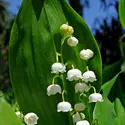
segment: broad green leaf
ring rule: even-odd
[[[125,111],[119,99],[117,97],[116,100],[112,103],[106,98],[104,98],[104,102],[100,103],[96,103],[96,104],[93,114],[93,118],[97,121],[95,122],[99,124],[97,125],[125,125],[125,120],[124,122],[125,115]]]
[[[119,7],[119,13],[120,21],[123,27],[125,28],[125,0],[120,0]]]
[[[4,102],[6,101],[0,98],[0,125],[22,125],[21,121],[19,119],[15,114],[10,105],[6,102]]]
[[[62,100],[60,95],[48,97],[46,94],[46,90],[47,86],[51,84],[53,75],[51,73],[51,66],[55,61],[55,52],[60,50],[60,45],[61,37],[59,29],[62,24],[67,22],[73,27],[75,31],[74,36],[79,39],[79,43],[78,47],[72,48],[67,46],[67,44],[64,45],[63,50],[64,61],[70,60],[75,63],[75,67],[77,67],[84,72],[86,68],[86,63],[80,59],[79,55],[79,51],[83,49],[83,48],[87,48],[91,49],[94,53],[94,57],[88,63],[90,70],[94,71],[97,77],[97,82],[94,83],[98,90],[101,83],[101,76],[102,68],[101,59],[98,47],[96,42],[87,25],[79,15],[67,4],[65,0],[23,0],[23,2],[16,18],[12,29],[10,42],[9,49],[9,56],[10,74],[13,87],[15,95],[20,106],[24,114],[28,112],[35,112],[39,117],[38,125],[44,124],[45,125],[54,125],[61,124],[59,125],[70,124],[71,121],[67,118],[68,114],[66,113],[57,113],[57,104]],[[68,100],[74,105],[75,102],[74,85],[65,80],[65,85],[68,92]],[[58,83],[62,86],[61,82],[59,80]]]
[[[114,108],[114,105],[106,98],[104,98],[104,101],[102,103],[98,102],[96,104],[93,114],[93,118],[97,120],[98,124],[99,125],[114,125],[114,122],[116,115]]]
[[[116,113],[116,118],[114,124],[115,125],[125,125],[125,118],[124,120],[125,116],[125,111],[119,99],[117,98],[114,103],[114,109]]]

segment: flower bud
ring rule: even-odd
[[[94,93],[89,96],[89,100],[90,104],[92,102],[103,102],[102,95],[99,93]]]
[[[24,118],[24,122],[28,125],[33,125],[37,124],[38,116],[34,113],[29,113],[25,115]]]
[[[92,71],[85,71],[87,72],[83,73],[83,79],[82,77],[83,81],[88,82],[93,82],[97,80],[94,72]]]
[[[67,40],[67,44],[72,47],[77,45],[78,43],[78,39],[75,38],[75,37],[71,37]]]
[[[82,120],[84,121],[79,121],[75,124],[78,125],[90,125],[90,123],[86,120]]]
[[[82,113],[77,113],[72,116],[73,120],[73,123],[75,123],[81,120],[85,119],[85,115]]]
[[[19,117],[20,119],[21,114],[21,113],[22,112],[18,111],[14,113],[18,116],[16,117]]]
[[[86,108],[84,104],[82,103],[76,103],[74,106],[75,111],[79,111],[77,112],[82,111]]]
[[[69,24],[64,24],[60,27],[60,31],[62,35],[71,35],[75,32],[74,31],[73,27],[68,25]]]
[[[75,86],[75,92],[77,93],[78,92],[82,93],[88,90],[88,85],[84,83],[77,83]]]
[[[48,96],[57,94],[57,93],[61,94],[61,87],[60,86],[56,84],[51,84],[53,85],[48,86],[47,90],[47,94]]]
[[[50,72],[53,73],[57,74],[66,72],[66,68],[64,64],[57,62],[58,63],[54,63],[51,68],[52,71]]]
[[[58,103],[57,108],[57,112],[68,112],[73,110],[70,103],[68,102],[64,102],[66,101]]]
[[[82,72],[80,70],[76,69],[72,69],[68,71],[67,74],[67,78],[69,81],[78,80],[82,78]]]
[[[94,54],[93,51],[89,50],[91,49],[85,49],[87,50],[83,49],[80,53],[80,56],[83,60],[87,60],[93,57]]]
[[[74,30],[72,26],[68,26],[68,34],[71,35],[74,33]]]

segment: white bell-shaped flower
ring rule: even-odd
[[[75,111],[80,112],[78,111],[82,111],[87,107],[82,103],[76,103],[74,106]]]
[[[25,115],[24,118],[24,122],[28,125],[33,125],[37,124],[38,116],[34,113],[29,113]]]
[[[52,71],[50,72],[53,73],[57,74],[66,72],[66,68],[64,64],[57,62],[58,63],[54,63],[51,68]]]
[[[63,24],[62,26],[61,24],[60,31],[62,35],[71,35],[75,32],[74,31],[73,27],[68,25],[69,24]]]
[[[89,100],[90,104],[92,102],[103,102],[103,99],[101,94],[99,93],[94,93],[89,96]]]
[[[87,60],[93,57],[94,54],[92,50],[88,49],[85,50],[84,48],[80,53],[80,56],[83,60]]]
[[[75,86],[75,92],[77,93],[78,92],[82,93],[88,90],[88,85],[84,83],[77,83]]]
[[[83,78],[82,76],[83,81],[88,82],[93,82],[97,80],[96,77],[95,73],[92,71],[85,71],[87,72],[83,73]]]
[[[81,120],[85,119],[85,115],[82,113],[77,113],[72,116],[73,120],[73,123],[75,123]]]
[[[18,116],[16,117],[19,117],[20,119],[21,114],[21,113],[22,112],[18,111],[14,113]]]
[[[75,124],[78,125],[90,125],[90,123],[86,120],[81,120],[83,121],[79,121]]]
[[[80,70],[76,69],[72,69],[68,71],[67,74],[67,78],[69,81],[78,80],[82,78],[82,72]]]
[[[48,96],[57,94],[57,93],[61,94],[61,87],[60,86],[56,84],[53,84],[47,87],[47,94]]]
[[[70,103],[65,101],[58,103],[57,108],[57,112],[68,112],[73,110]]]
[[[72,47],[77,45],[79,41],[78,40],[78,39],[74,37],[70,37],[67,41],[67,44]]]

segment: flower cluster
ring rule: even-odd
[[[74,108],[72,108],[72,106],[70,102],[69,103],[67,98],[66,100],[65,97],[67,94],[67,88],[65,87],[65,83],[66,85],[68,81],[71,82],[75,83],[74,89],[75,91],[79,96],[79,99],[82,94],[83,97],[85,93],[85,96],[87,92],[89,95],[89,91],[92,87],[94,91],[94,93],[90,94],[88,98],[89,102],[89,103],[94,102],[101,102],[103,101],[102,96],[100,93],[96,93],[96,91],[95,87],[90,84],[96,81],[97,81],[96,75],[95,75],[94,71],[89,70],[89,68],[87,65],[85,73],[74,67],[75,66],[71,63],[72,62],[68,63],[68,60],[64,65],[62,49],[61,51],[60,49],[60,54],[58,51],[56,55],[57,62],[53,63],[51,67],[51,73],[54,74],[55,74],[52,80],[52,84],[47,87],[47,95],[49,96],[57,94],[62,94],[62,102],[59,102],[57,106],[57,112],[73,112],[74,110],[73,116],[72,114],[73,123],[77,125],[90,125],[90,124],[87,120],[83,120],[85,119],[85,117],[84,113],[82,113],[86,108],[86,104],[80,99],[79,100],[74,106]],[[79,42],[77,38],[73,36],[74,31],[73,27],[68,25],[69,24],[64,24],[60,27],[60,31],[62,36],[61,45],[61,49],[66,40],[67,42],[67,44],[71,47],[76,47]],[[94,53],[92,50],[88,49],[84,49],[80,51],[79,56],[82,60],[87,62],[94,57]],[[55,82],[55,78],[60,78],[62,81],[62,86],[59,85],[61,84],[56,84]],[[67,65],[71,65],[72,68],[70,69],[67,68]],[[66,72],[67,76],[65,79],[64,75]],[[59,56],[61,56],[60,58],[59,60]]]
[[[73,123],[77,125],[90,125],[90,123],[86,120],[85,119],[85,115],[83,112],[86,108],[87,106],[80,97],[83,96],[87,96],[89,102],[89,103],[96,102],[102,102],[103,100],[102,96],[100,93],[96,93],[96,91],[95,87],[90,84],[96,81],[97,81],[96,75],[95,75],[94,71],[89,70],[89,68],[90,67],[86,66],[86,70],[87,71],[83,72],[76,68],[74,66],[71,62],[68,61],[64,64],[63,58],[62,47],[66,40],[67,42],[67,44],[71,47],[75,47],[79,43],[78,39],[73,36],[74,31],[73,27],[68,25],[69,24],[63,24],[60,28],[61,35],[63,36],[61,41],[61,45],[60,54],[58,51],[56,54],[56,62],[52,64],[51,69],[51,73],[55,75],[54,76],[52,80],[52,84],[47,87],[47,95],[49,96],[59,94],[63,95],[62,96],[62,102],[59,102],[57,105],[57,112],[73,112],[71,113],[70,113],[73,120]],[[66,97],[68,92],[65,85],[68,81],[72,83],[72,82],[75,83],[74,88],[75,94],[79,95],[79,101],[75,103],[73,108],[72,109],[72,104],[69,102],[67,98],[65,100],[65,95]],[[31,113],[33,112],[27,114],[23,117],[23,113],[22,115],[19,111],[15,113],[19,118],[24,119],[24,122],[28,125],[36,125],[37,123],[38,117],[35,113]],[[94,53],[92,50],[88,49],[84,49],[80,51],[79,56],[82,60],[87,62],[88,61],[93,58],[94,54]],[[55,83],[55,79],[59,77],[62,81],[62,86],[60,86],[61,82],[60,84]],[[92,87],[94,91],[95,92],[88,96],[86,95],[89,94],[89,91]],[[68,69],[67,66],[67,65],[71,65],[72,68]],[[67,77],[64,76],[65,72],[67,76]],[[59,58],[60,55],[60,60]]]

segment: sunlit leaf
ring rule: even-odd
[[[116,113],[116,117],[114,125],[125,125],[125,120],[124,122],[125,115],[125,111],[119,99],[118,100],[118,97],[114,103],[114,109]]]
[[[123,27],[125,28],[125,0],[120,0],[119,7],[119,13],[120,21]]]
[[[19,119],[15,114],[10,105],[6,102],[4,102],[6,101],[0,98],[0,125],[22,125],[21,121]]]
[[[104,100],[101,104],[100,102],[96,103],[96,104],[93,114],[93,118],[96,119],[99,125],[114,125],[114,122],[116,115],[114,108],[114,105],[106,98],[104,98]]]
[[[106,98],[104,98],[104,102],[100,103],[97,103],[94,110],[93,116],[95,120],[95,122],[99,124],[100,125],[125,125],[124,119],[125,117],[125,111],[119,99],[117,97],[116,100],[112,103]]]

